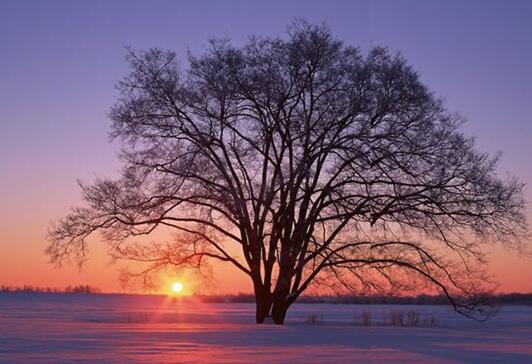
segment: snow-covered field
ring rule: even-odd
[[[0,362],[12,363],[45,362],[139,362],[152,363],[165,362],[182,363],[197,362],[220,363],[268,363],[272,362],[293,363],[395,362],[414,363],[532,363],[532,307],[505,306],[496,317],[482,324],[463,318],[442,306],[420,306],[303,304],[294,306],[284,326],[254,324],[253,304],[207,304],[192,300],[173,300],[165,297],[108,295],[4,294],[0,294]],[[398,313],[417,312],[424,327],[399,327],[388,324],[392,312]],[[370,317],[372,326],[361,324]]]

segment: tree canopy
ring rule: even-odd
[[[288,307],[313,283],[356,292],[417,290],[427,284],[440,290],[462,314],[481,314],[478,298],[485,244],[493,240],[518,245],[526,229],[521,183],[513,178],[502,179],[496,175],[497,158],[477,151],[473,141],[460,131],[461,117],[448,111],[442,100],[430,92],[404,58],[378,46],[365,53],[336,39],[328,28],[295,21],[284,38],[253,37],[244,46],[235,46],[226,40],[213,40],[202,56],[189,55],[187,68],[179,66],[175,53],[156,49],[128,52],[130,72],[118,85],[120,96],[111,110],[112,136],[122,141],[123,176],[117,180],[99,179],[90,184],[82,184],[84,206],[76,208],[50,228],[48,253],[55,264],[69,258],[85,259],[88,235],[100,230],[115,256],[146,263],[144,275],[168,265],[199,269],[211,258],[231,263],[252,280],[257,304],[257,323],[272,315],[275,323],[283,323]],[[162,226],[177,230],[176,240],[165,244],[131,245],[130,237],[147,234]],[[242,254],[233,255],[227,247],[236,246]]]

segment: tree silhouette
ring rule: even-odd
[[[232,46],[228,41],[212,40],[207,51],[199,57],[189,56],[189,68],[181,71],[174,53],[153,49],[143,52],[130,51],[127,57],[132,71],[118,85],[120,96],[111,111],[112,136],[123,141],[123,172],[120,180],[98,179],[91,185],[81,184],[85,206],[74,209],[50,228],[48,253],[57,265],[69,258],[84,261],[88,235],[101,230],[114,256],[146,263],[143,276],[169,265],[185,268],[200,268],[212,258],[233,264],[252,280],[256,302],[256,319],[258,324],[271,315],[275,323],[283,323],[288,308],[313,282],[362,293],[377,290],[400,292],[430,285],[442,291],[458,311],[471,317],[484,312],[477,295],[482,279],[483,245],[494,240],[518,244],[526,230],[521,184],[514,179],[502,180],[496,176],[496,159],[475,150],[473,141],[459,132],[460,117],[446,111],[444,104],[421,83],[418,76],[400,55],[392,55],[384,48],[374,48],[366,55],[334,38],[328,28],[297,21],[289,29],[287,39],[254,37],[243,47]],[[130,237],[148,234],[159,227],[170,227],[179,232],[175,241],[164,244],[130,244]],[[242,254],[231,254],[231,245],[238,247]]]

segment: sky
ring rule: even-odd
[[[229,37],[235,45],[242,44],[253,34],[277,36],[285,33],[286,27],[296,16],[314,23],[326,22],[337,37],[364,50],[377,45],[401,52],[419,73],[423,82],[439,96],[444,98],[448,109],[459,113],[469,120],[462,129],[475,138],[479,149],[492,153],[503,152],[498,172],[503,176],[516,176],[529,185],[526,190],[527,212],[531,217],[532,186],[532,112],[532,1],[520,1],[288,1],[61,1],[1,0],[0,5],[0,284],[62,287],[82,283],[96,286],[108,292],[121,290],[118,278],[120,265],[111,262],[98,238],[92,240],[90,260],[82,270],[70,265],[57,269],[47,263],[45,234],[49,222],[63,216],[70,207],[80,202],[80,191],[75,180],[117,176],[120,165],[115,156],[120,144],[110,142],[108,136],[110,122],[107,115],[117,96],[114,86],[127,72],[124,46],[140,49],[158,47],[175,51],[185,65],[187,51],[200,54],[211,37]],[[500,291],[532,292],[532,259],[494,245],[489,262],[489,271],[500,284]],[[215,280],[208,286],[215,292],[236,292],[248,290],[250,285],[235,272],[223,267],[215,267]]]

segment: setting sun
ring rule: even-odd
[[[171,288],[173,293],[179,293],[183,291],[183,284],[179,282],[174,282],[176,283],[173,283]]]

